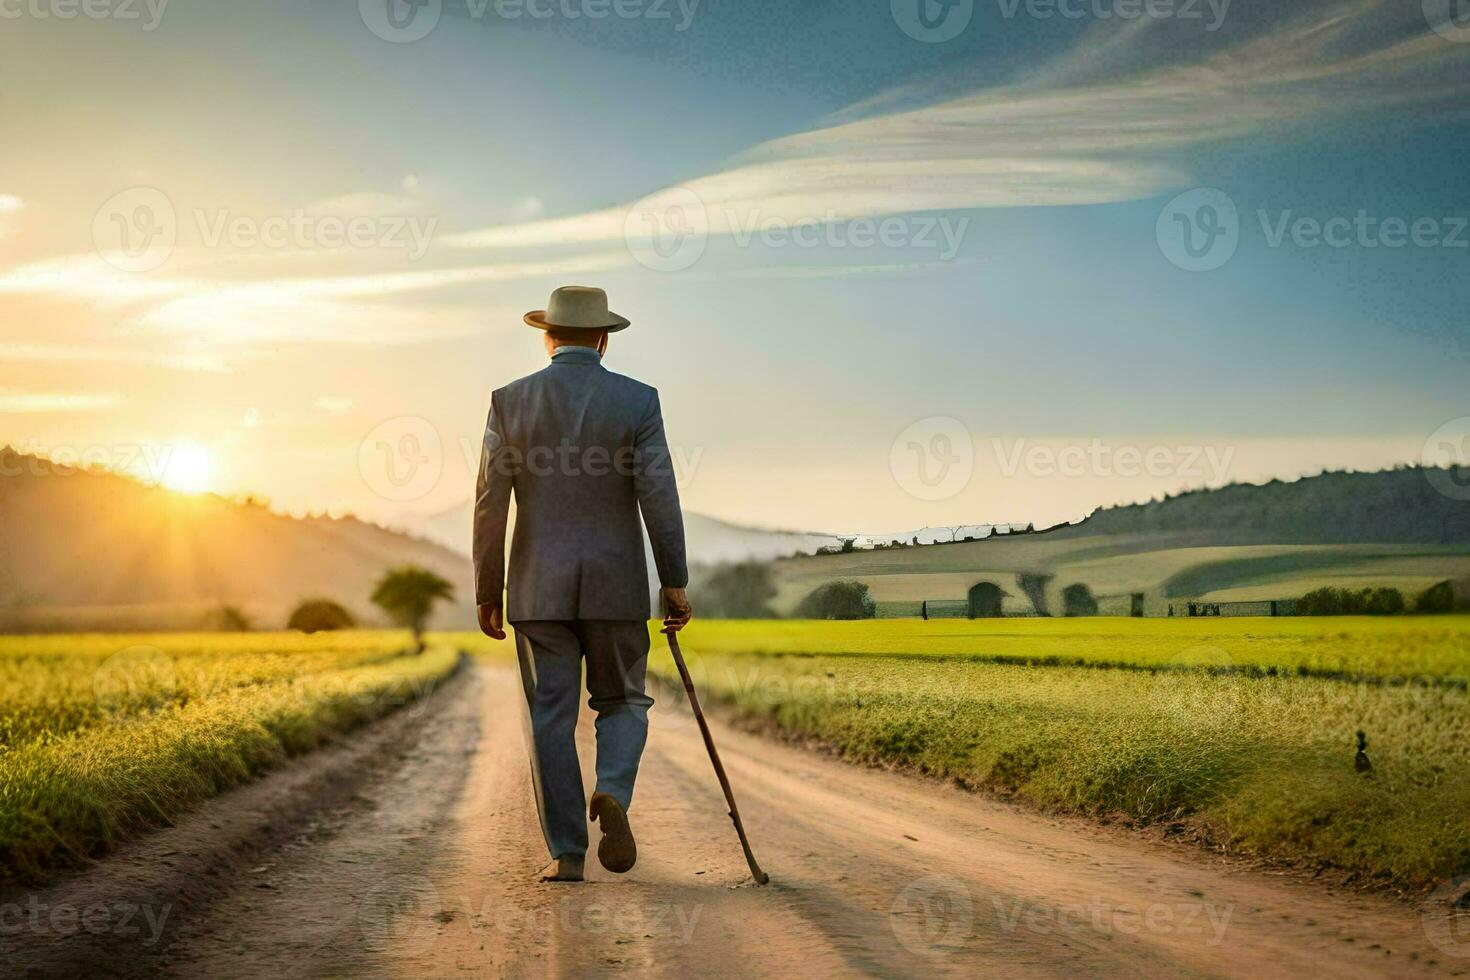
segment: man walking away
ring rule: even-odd
[[[630,321],[609,311],[603,289],[567,285],[554,291],[546,310],[526,313],[525,323],[542,330],[551,365],[494,392],[486,430],[474,512],[473,544],[479,624],[484,634],[503,640],[505,620],[515,629],[519,669],[528,707],[532,772],[540,819],[552,861],[542,880],[581,881],[588,842],[584,794],[575,741],[582,662],[586,658],[589,705],[596,713],[596,788],[586,814],[600,826],[599,860],[610,872],[627,872],[636,862],[636,845],[627,816],[647,731],[648,696],[644,693],[650,612],[642,524],[646,524],[661,585],[666,631],[678,631],[691,619],[682,517],[656,389],[603,368],[610,333],[626,328]],[[517,517],[507,577],[503,558],[511,494],[517,502]]]

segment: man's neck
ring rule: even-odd
[[[579,345],[565,344],[557,346],[552,355],[552,360],[564,359],[581,360],[586,359],[600,362],[601,355],[595,347]]]

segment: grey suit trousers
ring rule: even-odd
[[[519,667],[527,705],[528,741],[536,800],[550,856],[584,855],[588,847],[586,803],[575,738],[582,681],[582,659],[587,659],[588,706],[596,712],[596,791],[608,794],[628,809],[647,734],[648,711],[654,701],[644,691],[650,640],[647,623],[641,620],[540,620],[514,623]]]

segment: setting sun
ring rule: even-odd
[[[178,443],[169,448],[160,483],[167,488],[184,493],[199,493],[208,489],[211,475],[211,458],[208,449],[193,443]]]

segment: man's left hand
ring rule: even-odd
[[[503,640],[506,636],[503,626],[503,618],[502,607],[498,604],[482,604],[477,607],[479,629],[486,635],[497,640]]]

